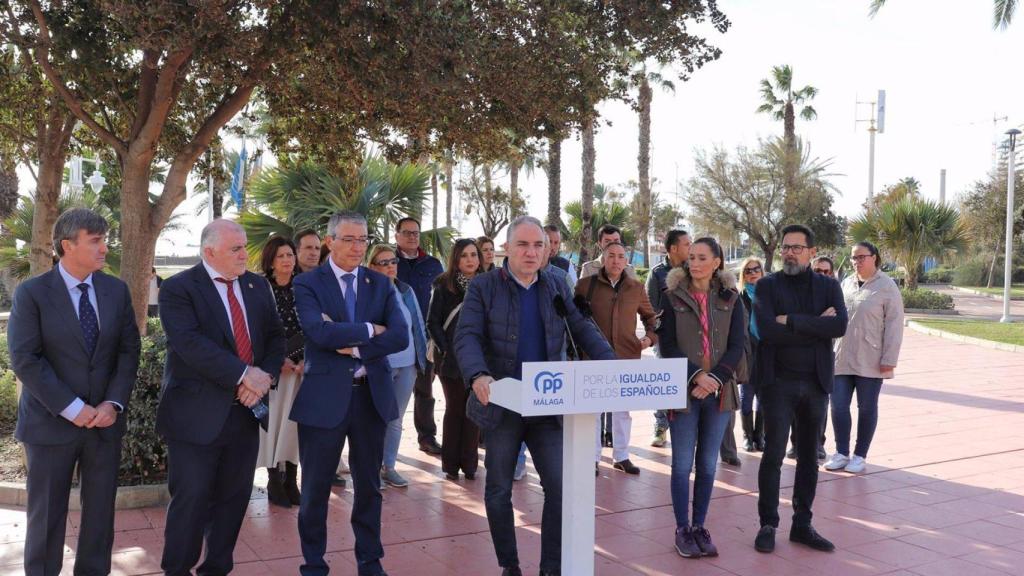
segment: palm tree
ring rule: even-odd
[[[814,98],[818,91],[815,87],[808,85],[795,91],[793,87],[793,73],[790,65],[773,66],[770,79],[762,79],[760,83],[763,103],[757,108],[756,112],[770,114],[774,119],[784,121],[784,141],[788,149],[793,150],[796,146],[795,121],[797,107],[801,107],[799,114],[802,119],[810,121],[816,118],[817,114],[814,108],[804,104]]]
[[[586,120],[581,131],[582,149],[582,192],[580,206],[580,231],[590,231],[593,213],[595,190],[595,174],[596,152],[594,141],[594,127],[595,121],[593,117]],[[580,263],[586,262],[589,255],[590,238],[578,238]]]
[[[378,156],[367,156],[354,177],[347,178],[331,172],[327,167],[310,162],[288,163],[262,172],[248,187],[248,204],[238,220],[247,231],[249,256],[255,261],[268,238],[275,234],[291,237],[297,229],[312,228],[323,233],[331,215],[341,210],[354,210],[367,217],[369,235],[376,241],[383,241],[393,223],[421,207],[429,187],[430,169],[419,164],[407,163],[395,165]],[[424,249],[435,254],[446,254],[453,234],[449,227],[422,232],[421,241]]]
[[[993,0],[993,29],[1005,30],[1012,21],[1017,5],[1016,0]],[[872,0],[870,5],[869,16],[874,17],[886,2],[886,0]]]
[[[547,222],[559,225],[561,225],[561,202],[560,198],[561,166],[561,150],[562,138],[558,135],[548,137],[548,147],[547,158],[543,165],[547,175],[548,181],[548,199]]]
[[[630,220],[630,209],[625,205],[618,202],[599,203],[594,208],[589,230],[583,228],[583,222],[582,205],[580,201],[572,201],[565,206],[565,212],[569,217],[568,224],[562,228],[563,236],[566,240],[566,249],[570,251],[581,252],[582,248],[594,242],[594,232],[605,225],[610,224],[620,228],[623,233],[623,243],[627,246],[632,246],[636,239],[636,232],[629,226]]]
[[[927,257],[942,257],[967,248],[969,232],[956,209],[946,204],[912,197],[906,197],[898,201],[882,205],[876,209],[864,213],[850,223],[849,234],[853,242],[867,240],[873,242],[884,252],[891,254],[897,262],[907,270],[907,287],[912,290],[916,289],[919,269]]]

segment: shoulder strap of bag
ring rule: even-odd
[[[443,330],[447,330],[455,317],[461,309],[463,303],[459,303],[449,314],[445,321],[443,325]]]

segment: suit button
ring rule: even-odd
[[[349,369],[350,374],[351,373],[354,373],[354,369]]]
[[[513,340],[516,340],[517,336],[518,335],[513,334],[509,337]]]

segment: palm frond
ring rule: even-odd
[[[1015,13],[1017,3],[1016,0],[994,0],[994,14],[993,29],[1005,30],[1011,22]]]
[[[876,16],[879,11],[884,5],[886,0],[872,0],[869,10],[869,16],[873,18]]]
[[[817,115],[816,110],[810,106],[806,106],[801,109],[800,113],[800,117],[805,120],[812,120],[816,119]]]

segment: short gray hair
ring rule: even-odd
[[[332,215],[328,223],[327,234],[333,238],[336,238],[336,229],[343,223],[349,223],[358,224],[368,228],[366,217],[362,214],[358,212],[350,210],[343,210]]]
[[[523,215],[512,220],[507,229],[506,242],[511,243],[514,232],[517,228],[523,225],[534,225],[540,229],[544,238],[544,244],[549,245],[549,239],[545,231],[544,226],[539,219],[528,215]]]
[[[53,234],[53,245],[58,257],[64,257],[64,250],[61,244],[62,240],[77,241],[79,231],[84,230],[89,234],[106,234],[109,229],[109,224],[102,216],[91,210],[84,208],[72,208],[61,214],[54,225]]]
[[[219,242],[221,232],[231,229],[244,232],[244,228],[237,223],[226,219],[218,219],[211,222],[204,227],[201,233],[200,246],[202,250],[212,246]]]

